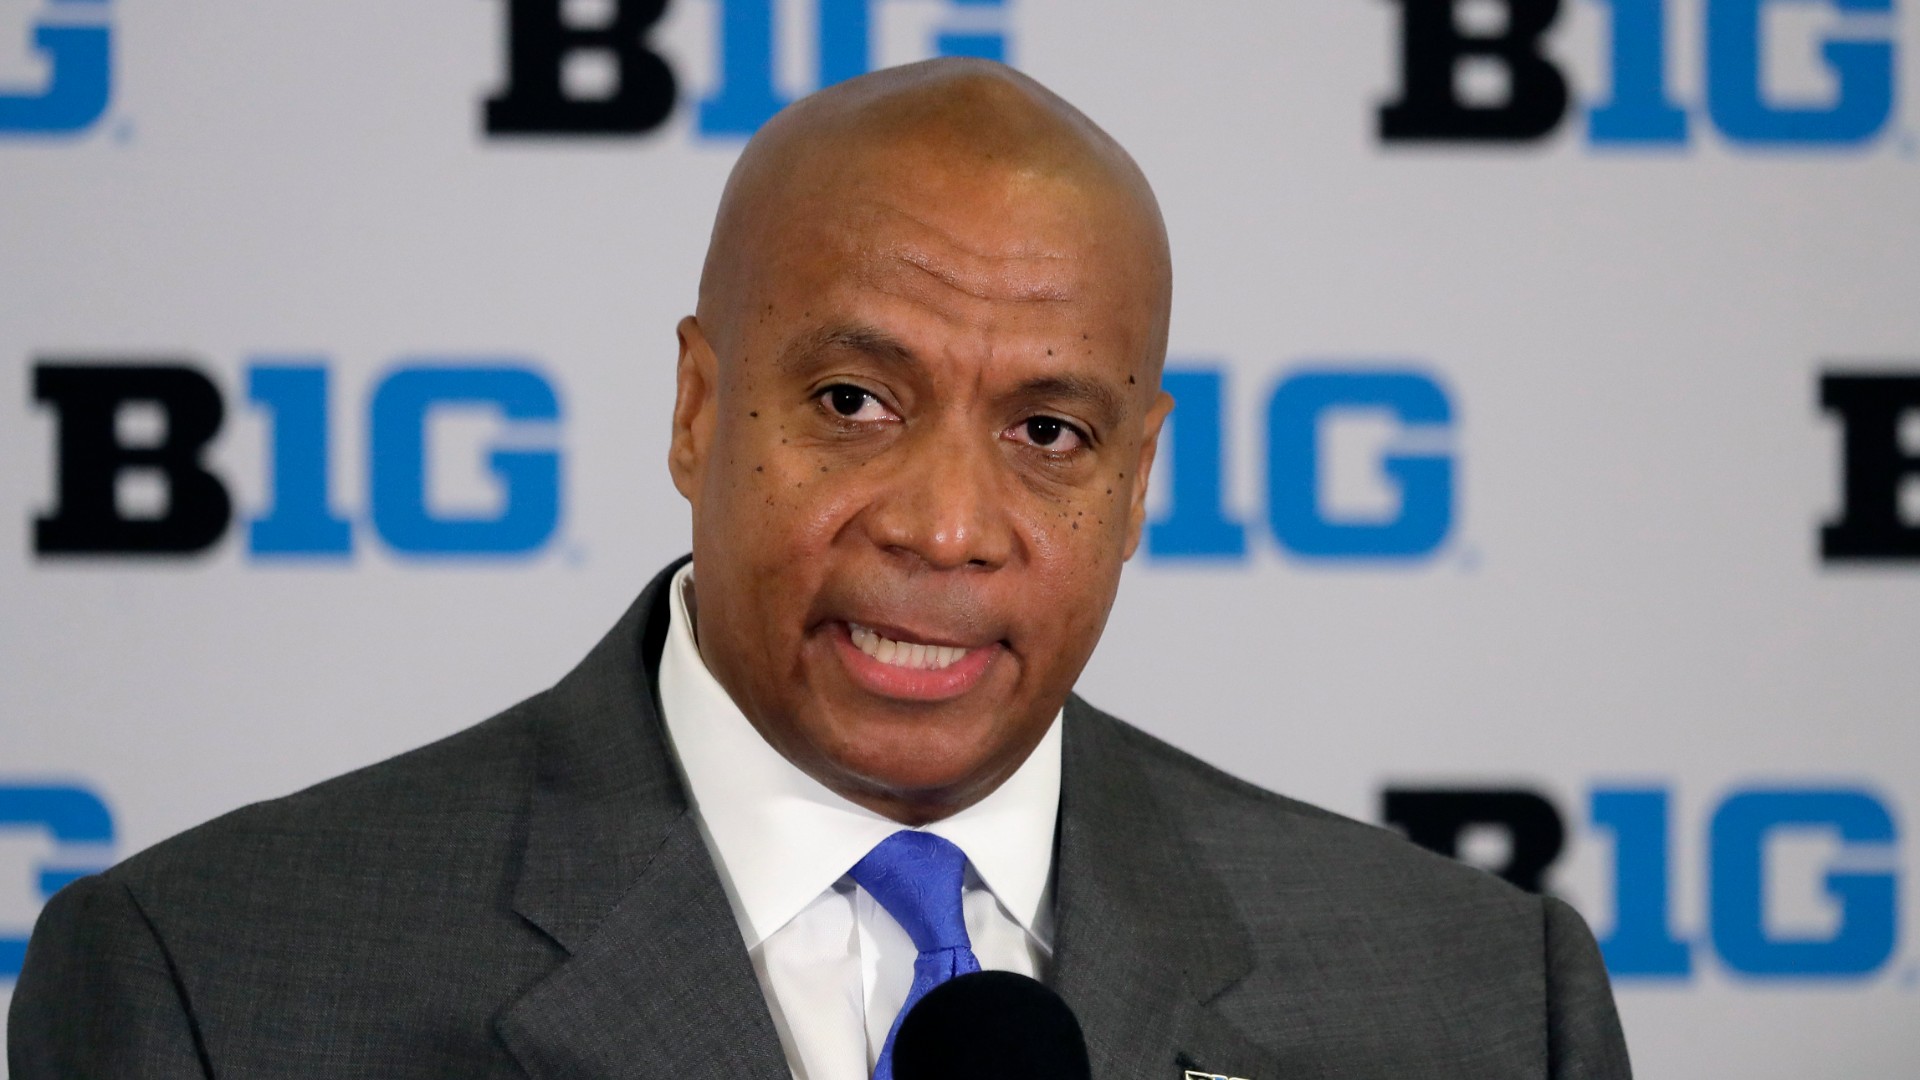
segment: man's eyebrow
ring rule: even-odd
[[[809,363],[829,351],[850,350],[891,365],[910,366],[919,364],[918,357],[904,344],[879,329],[866,325],[849,323],[825,327],[804,335],[792,343],[783,353],[780,359],[781,366],[790,372],[802,373]]]
[[[1062,399],[1083,403],[1093,409],[1099,415],[1095,418],[1104,423],[1116,422],[1126,412],[1121,397],[1113,387],[1102,381],[1070,373],[1062,373],[1037,377],[1022,383],[1017,392],[1022,397]]]
[[[865,324],[843,323],[818,329],[795,340],[782,354],[779,364],[790,373],[804,375],[814,361],[831,351],[850,350],[887,365],[911,368],[920,366],[920,358],[911,348],[880,329]],[[1019,398],[1064,400],[1084,404],[1097,414],[1094,419],[1102,423],[1113,423],[1126,414],[1125,403],[1117,389],[1101,380],[1070,372],[1059,372],[1040,375],[1022,382],[1010,395]]]

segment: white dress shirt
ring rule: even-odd
[[[904,826],[842,798],[800,770],[767,744],[709,671],[699,652],[685,596],[694,569],[681,568],[670,586],[670,626],[660,664],[658,686],[666,725],[701,831],[733,910],[793,1075],[799,1080],[867,1080],[911,985],[916,948],[903,929],[846,873],[880,841]],[[924,828],[956,844],[969,858],[962,906],[971,943],[982,967],[1042,977],[1051,955],[1051,868],[1061,777],[1061,721],[1057,715],[1044,738],[1015,774],[975,806]]]

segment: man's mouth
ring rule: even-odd
[[[856,685],[877,696],[900,701],[935,702],[958,697],[975,687],[1006,649],[1000,641],[968,646],[929,641],[906,640],[864,625],[849,621],[834,623],[830,637],[845,669]]]
[[[849,622],[848,627],[851,640],[860,651],[884,664],[916,670],[942,670],[956,663],[972,651],[968,648],[909,642],[892,639],[868,627]]]

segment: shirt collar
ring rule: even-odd
[[[669,737],[686,780],[689,796],[748,948],[757,947],[838,880],[879,842],[904,826],[841,797],[793,765],[767,743],[708,670],[698,650],[685,594],[693,579],[691,563],[676,574],[669,589],[670,624],[659,667],[658,687]],[[1051,949],[1050,877],[1061,780],[1061,720],[1057,713],[1045,736],[1018,770],[982,801],[925,829],[960,846],[980,879],[1010,916],[1044,949]]]

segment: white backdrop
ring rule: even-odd
[[[1449,26],[1517,46],[1452,66],[1461,108],[1476,116],[1554,115],[1536,57],[1563,73],[1573,100],[1552,130],[1530,139],[1383,139],[1379,107],[1401,96],[1403,51],[1445,50],[1418,13],[1447,0],[1296,4],[1114,0],[673,0],[647,36],[680,88],[666,123],[642,135],[487,133],[483,103],[507,84],[508,2],[0,0],[0,394],[0,756],[0,940],[23,938],[48,886],[251,800],[277,795],[464,727],[559,678],[688,536],[663,464],[677,317],[689,309],[713,205],[741,138],[699,106],[724,83],[802,93],[859,56],[856,14],[870,12],[871,64],[993,48],[1085,109],[1133,151],[1160,192],[1178,267],[1171,371],[1185,388],[1154,502],[1163,526],[1132,566],[1083,694],[1251,781],[1376,821],[1386,789],[1517,789],[1543,797],[1567,829],[1544,883],[1576,903],[1606,941],[1631,1047],[1642,1076],[1896,1076],[1912,1070],[1920,980],[1909,812],[1920,807],[1920,558],[1823,559],[1819,530],[1843,505],[1842,417],[1820,407],[1823,373],[1920,373],[1920,188],[1906,57],[1920,57],[1920,20],[1903,9],[1844,11],[1821,0],[1572,0],[1538,42],[1519,41],[1543,0],[1458,0]],[[64,402],[34,386],[80,363],[184,367],[217,389],[226,417],[203,457],[234,511],[199,553],[74,555],[34,530],[63,507],[61,433],[114,376],[86,372]],[[165,471],[121,470],[107,517],[181,514]],[[84,457],[179,436],[183,416],[135,401]],[[295,503],[341,523],[295,539],[330,554],[277,555],[248,522]],[[1882,377],[1861,392],[1910,422],[1881,433],[1893,460],[1920,452],[1920,398]],[[566,61],[575,98],[609,93],[638,62],[582,47]],[[1920,488],[1896,469],[1858,482],[1903,509],[1881,539],[1913,547]],[[451,369],[463,403],[406,409],[407,371]],[[569,26],[644,21],[642,0],[568,0]],[[1470,828],[1462,852],[1497,868],[1521,847],[1499,828]],[[548,388],[558,419],[503,418],[488,399]],[[1586,115],[1608,98],[1637,102],[1623,143]],[[299,428],[325,376],[327,452]],[[754,67],[749,33],[771,13],[772,59]],[[290,460],[326,467],[325,510]],[[1202,557],[1216,518],[1243,550]],[[1445,413],[1396,417],[1382,405],[1437,402]],[[287,368],[303,396],[273,397]],[[1871,443],[1869,409],[1845,425]]]

